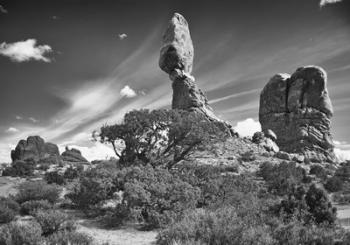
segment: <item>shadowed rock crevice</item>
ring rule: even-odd
[[[291,76],[287,74],[278,74],[272,77],[266,85],[261,93],[260,97],[259,120],[261,124],[263,132],[270,129],[276,134],[277,138],[276,142],[281,150],[292,153],[302,153],[312,161],[328,161],[330,162],[337,161],[333,151],[334,147],[330,131],[331,119],[333,112],[332,104],[327,91],[327,77],[326,73],[322,68],[314,66],[308,66],[299,68]]]

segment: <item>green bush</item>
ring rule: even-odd
[[[72,180],[77,178],[82,174],[83,170],[77,167],[77,168],[70,167],[66,169],[64,173],[64,176],[63,176],[65,179]]]
[[[37,220],[41,227],[44,235],[46,236],[54,233],[65,228],[65,223],[69,221],[69,219],[68,215],[58,210],[37,210],[34,214],[35,219]]]
[[[342,190],[343,188],[343,182],[339,177],[335,176],[329,178],[326,182],[324,186],[327,191],[332,192],[337,192]]]
[[[69,198],[75,206],[76,205],[79,209],[86,211],[92,208],[96,208],[96,205],[103,201],[112,198],[113,193],[117,191],[117,186],[115,182],[117,178],[117,174],[116,169],[106,169],[102,166],[85,172],[81,177],[80,175],[79,181],[75,183],[71,190],[66,196],[66,198]]]
[[[266,162],[261,165],[258,174],[260,176],[266,181],[269,191],[273,193],[281,196],[286,195],[291,192],[293,188],[295,188],[298,184],[308,182],[308,179],[306,175],[306,171],[302,168],[297,166],[295,162],[283,162],[276,165]]]
[[[51,203],[56,203],[59,197],[60,191],[61,193],[61,188],[56,185],[52,184],[48,184],[44,181],[27,181],[22,183],[21,183],[18,188],[18,192],[15,196],[15,200],[20,203],[21,203],[32,200],[46,200],[50,202]]]
[[[41,234],[42,232],[40,225],[35,222],[32,221],[28,222],[12,222],[8,224],[1,226],[0,227],[0,244],[3,245],[36,245],[41,244],[42,240]]]
[[[44,177],[48,184],[53,184],[62,185],[66,184],[66,181],[63,175],[58,173],[58,171],[50,171],[52,172],[47,172],[45,173],[45,177]]]
[[[20,207],[18,203],[10,198],[0,197],[0,224],[3,223],[8,223],[14,219],[15,217],[19,212]]]
[[[317,177],[321,179],[326,179],[327,177],[327,172],[322,166],[318,165],[312,165],[310,169],[309,174],[315,175]]]
[[[331,202],[329,201],[327,193],[322,189],[318,188],[313,184],[310,187],[306,194],[305,199],[309,209],[309,213],[311,214],[314,221],[318,224],[324,223],[333,224],[336,220],[336,212],[337,212],[336,208],[332,206]]]
[[[80,233],[73,231],[59,231],[49,236],[45,239],[46,245],[92,245],[93,243],[93,239],[89,236],[85,234]]]
[[[130,209],[140,210],[144,222],[151,228],[158,228],[170,223],[176,218],[180,218],[185,210],[195,208],[200,195],[200,190],[183,181],[178,177],[170,173],[169,170],[162,168],[154,168],[150,166],[146,166],[144,167],[132,167],[127,170],[124,179],[124,202],[126,202]]]
[[[53,207],[51,203],[50,203],[46,200],[29,200],[31,201],[27,201],[21,204],[21,213],[24,215],[30,215],[34,214],[37,210],[47,210],[52,208]]]
[[[29,161],[15,160],[11,165],[11,166],[6,168],[3,173],[3,176],[25,176],[29,176],[33,175],[34,169],[35,169],[35,165],[34,161],[28,160]]]
[[[267,245],[274,244],[274,240],[269,233],[269,227],[261,223],[260,222],[259,218],[254,218],[254,215],[242,216],[238,215],[236,209],[231,207],[223,207],[212,211],[200,209],[194,210],[184,215],[183,219],[171,225],[160,232],[157,238],[157,244],[161,245],[182,244],[197,244],[220,245],[243,244],[248,244]]]
[[[11,222],[15,217],[18,214],[13,210],[11,209],[6,206],[0,204],[0,224],[7,223]]]

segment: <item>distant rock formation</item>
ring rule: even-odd
[[[331,162],[337,161],[333,150],[334,147],[330,130],[331,118],[333,114],[332,104],[327,91],[327,77],[326,73],[322,68],[314,66],[305,66],[297,69],[291,76],[287,74],[278,74],[272,77],[262,91],[260,97],[259,120],[261,124],[263,133],[271,129],[277,136],[276,142],[280,150],[291,153],[301,153],[308,159],[315,162],[320,162],[324,161]]]
[[[170,22],[163,36],[163,44],[160,52],[159,65],[162,70],[169,74],[169,76],[172,81],[173,95],[172,104],[172,108],[202,113],[207,116],[210,120],[221,121],[214,113],[212,108],[211,108],[205,95],[197,86],[195,82],[195,78],[191,75],[193,64],[194,50],[187,21],[182,15],[175,13]],[[232,133],[234,133],[230,125],[224,122],[223,121],[224,126]]]
[[[24,161],[33,160],[34,162],[38,162],[43,160],[44,159],[59,159],[60,157],[59,150],[57,146],[57,145],[47,142],[47,143],[39,136],[30,136],[25,140],[20,140],[17,145],[15,149],[11,151],[11,157],[13,162],[19,160]]]
[[[67,146],[64,152],[63,152],[61,156],[63,161],[73,163],[89,163],[87,159],[83,157],[80,151],[74,148],[69,149]]]

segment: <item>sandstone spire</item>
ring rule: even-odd
[[[263,131],[272,130],[277,136],[277,144],[281,150],[292,153],[303,153],[309,160],[321,162],[324,161],[335,162],[336,158],[333,151],[334,147],[330,130],[331,118],[333,114],[332,104],[327,91],[327,77],[326,73],[322,68],[314,66],[305,66],[297,69],[291,76],[287,74],[278,74],[272,77],[261,92],[260,98],[259,119]]]

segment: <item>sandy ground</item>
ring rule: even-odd
[[[107,229],[100,226],[96,220],[92,219],[88,219],[84,217],[81,213],[74,212],[70,213],[76,217],[77,225],[77,231],[83,233],[90,235],[95,241],[97,245],[107,244],[110,245],[151,245],[155,244],[157,233],[156,231],[141,231],[136,229],[132,227],[124,227],[120,229]]]

